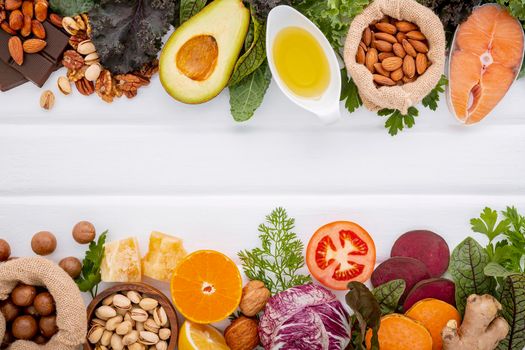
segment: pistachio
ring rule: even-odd
[[[139,304],[142,298],[141,297],[139,293],[135,291],[128,291],[126,295],[129,300],[134,304]],[[98,54],[94,53],[95,54],[90,54],[92,55],[96,55],[96,56],[98,60]],[[87,60],[90,55],[89,55],[87,57],[86,55],[86,60]],[[93,57],[95,56],[91,56]]]
[[[53,108],[55,102],[55,98],[54,93],[49,90],[47,90],[43,92],[40,99],[40,104],[41,108],[46,109],[44,110],[49,110]]]
[[[132,325],[130,321],[124,321],[118,325],[115,331],[118,334],[123,336],[129,333],[132,329]]]
[[[90,65],[100,62],[98,53],[94,52],[94,53],[89,54],[84,58],[84,62],[86,65]],[[134,302],[135,304],[139,302]],[[129,296],[128,297],[129,299]],[[139,300],[140,302],[140,299]]]
[[[88,67],[85,73],[85,78],[90,81],[95,82],[99,77],[101,73],[102,69],[101,65],[97,63],[93,64]],[[126,299],[128,301],[127,302],[126,306],[121,306],[114,304],[116,307],[122,309],[127,310],[131,307],[131,303],[129,299],[123,295],[117,294],[115,297],[119,296]],[[125,303],[123,299],[119,298],[121,303]]]
[[[105,328],[106,322],[106,321],[96,318],[94,318],[92,319],[90,324],[93,326],[95,325],[99,325]]]
[[[113,333],[111,331],[105,330],[100,340],[100,344],[104,346],[106,346],[110,345],[111,338]]]
[[[165,341],[159,341],[156,345],[156,347],[155,345],[156,350],[167,350],[168,348],[168,343]]]
[[[137,342],[139,338],[139,332],[135,330],[133,330],[122,338],[123,345],[128,346]]]
[[[123,320],[123,316],[119,315],[117,315],[107,320],[106,325],[106,329],[109,331],[115,331],[116,328],[121,324]]]
[[[108,347],[103,345],[97,345],[95,348],[95,350],[108,350]]]
[[[78,25],[74,19],[70,17],[64,17],[62,21],[62,25],[64,29],[68,34],[72,35],[76,35],[80,29],[78,26]]]
[[[137,342],[133,344],[129,346],[128,345],[128,350],[144,350],[146,349],[145,345],[142,344],[138,342]]]
[[[158,333],[160,326],[151,318],[149,318],[144,324],[144,328],[147,332],[148,331],[155,333]]]
[[[131,318],[136,321],[139,322],[146,322],[148,318],[148,314],[147,311],[144,310],[139,308],[133,308],[131,311]]]
[[[64,76],[60,76],[58,79],[57,84],[59,91],[65,95],[67,95],[71,94],[72,90],[71,85],[68,78]]]
[[[104,328],[100,326],[96,325],[97,326],[93,326],[88,333],[88,340],[91,344],[95,344],[99,342],[104,332]]]
[[[113,333],[110,344],[112,349],[115,350],[123,350],[124,348],[123,341],[122,343],[122,338],[120,335]]]
[[[137,331],[143,331],[145,330],[144,326],[144,322],[136,322],[136,323],[135,327]]]
[[[163,307],[162,306],[157,308],[153,311],[153,316],[154,320],[157,324],[157,325],[161,327],[166,325],[168,321],[168,318],[166,313]]]
[[[78,44],[77,51],[79,54],[86,55],[96,52],[96,49],[94,45],[91,40],[84,40]]]
[[[162,340],[166,340],[170,338],[171,336],[171,330],[168,328],[162,328],[161,330],[160,328],[158,335],[159,333],[159,338]]]
[[[95,311],[95,314],[99,319],[106,320],[106,321],[111,318],[117,316],[117,314],[115,310],[112,307],[105,305],[101,306]]]
[[[150,298],[145,298],[140,301],[139,305],[142,309],[146,311],[150,311],[154,309],[158,306],[158,302],[156,299]]]
[[[103,305],[109,306],[112,305],[113,301],[113,299],[114,295],[111,295],[103,299],[102,304]]]
[[[145,345],[154,345],[158,343],[159,342],[159,338],[158,335],[152,332],[144,331],[140,332],[139,333],[139,342]]]

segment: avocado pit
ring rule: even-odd
[[[212,74],[217,64],[218,56],[218,47],[216,39],[210,35],[198,35],[190,39],[181,46],[176,56],[176,63],[177,67],[184,75],[193,80],[198,81],[204,81]]]

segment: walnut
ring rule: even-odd
[[[84,58],[77,52],[73,50],[68,50],[64,53],[62,62],[64,66],[65,67],[69,69],[76,70],[77,70],[81,69],[84,65]]]
[[[84,65],[81,69],[78,70],[68,69],[67,74],[68,79],[72,82],[76,82],[81,79],[84,78],[85,74],[86,69],[87,71],[88,66]]]
[[[122,74],[114,76],[116,80],[118,87],[126,97],[131,98],[135,97],[138,93],[137,91],[140,87],[145,86],[149,84],[149,79],[144,78],[134,74]]]
[[[95,86],[95,90],[98,96],[104,101],[108,103],[112,103],[115,96],[114,81],[110,71],[104,69],[100,75],[96,82]]]
[[[270,291],[266,288],[263,282],[254,280],[247,283],[243,289],[241,301],[239,306],[242,313],[247,316],[252,317],[258,314],[265,306],[271,295]]]
[[[76,87],[79,92],[83,95],[88,96],[94,93],[95,92],[94,83],[84,78],[81,79],[75,82]]]
[[[145,64],[141,69],[136,72],[136,74],[147,79],[149,79],[158,72],[159,67],[158,66],[158,60],[154,60],[154,61],[148,64]]]
[[[258,327],[258,323],[256,320],[243,316],[241,316],[233,321],[226,329],[224,333],[225,339],[227,344],[231,350],[251,350],[257,347],[259,343]]]

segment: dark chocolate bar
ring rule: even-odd
[[[2,61],[0,61],[0,91],[4,92],[17,87],[29,81],[21,74]]]
[[[20,66],[14,62],[10,56],[8,49],[8,42],[11,36],[0,29],[0,60],[5,63],[41,88],[60,62],[63,53],[68,44],[69,36],[48,22],[44,22],[44,26],[46,30],[46,37],[47,47],[42,51],[35,54],[24,54],[24,63]]]

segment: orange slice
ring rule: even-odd
[[[218,322],[228,317],[239,305],[242,292],[242,280],[240,272],[234,262],[222,253],[210,250],[201,250],[193,253],[184,258],[178,265],[174,272],[171,282],[171,293],[174,304],[181,314],[187,319],[196,323],[204,324]]]

